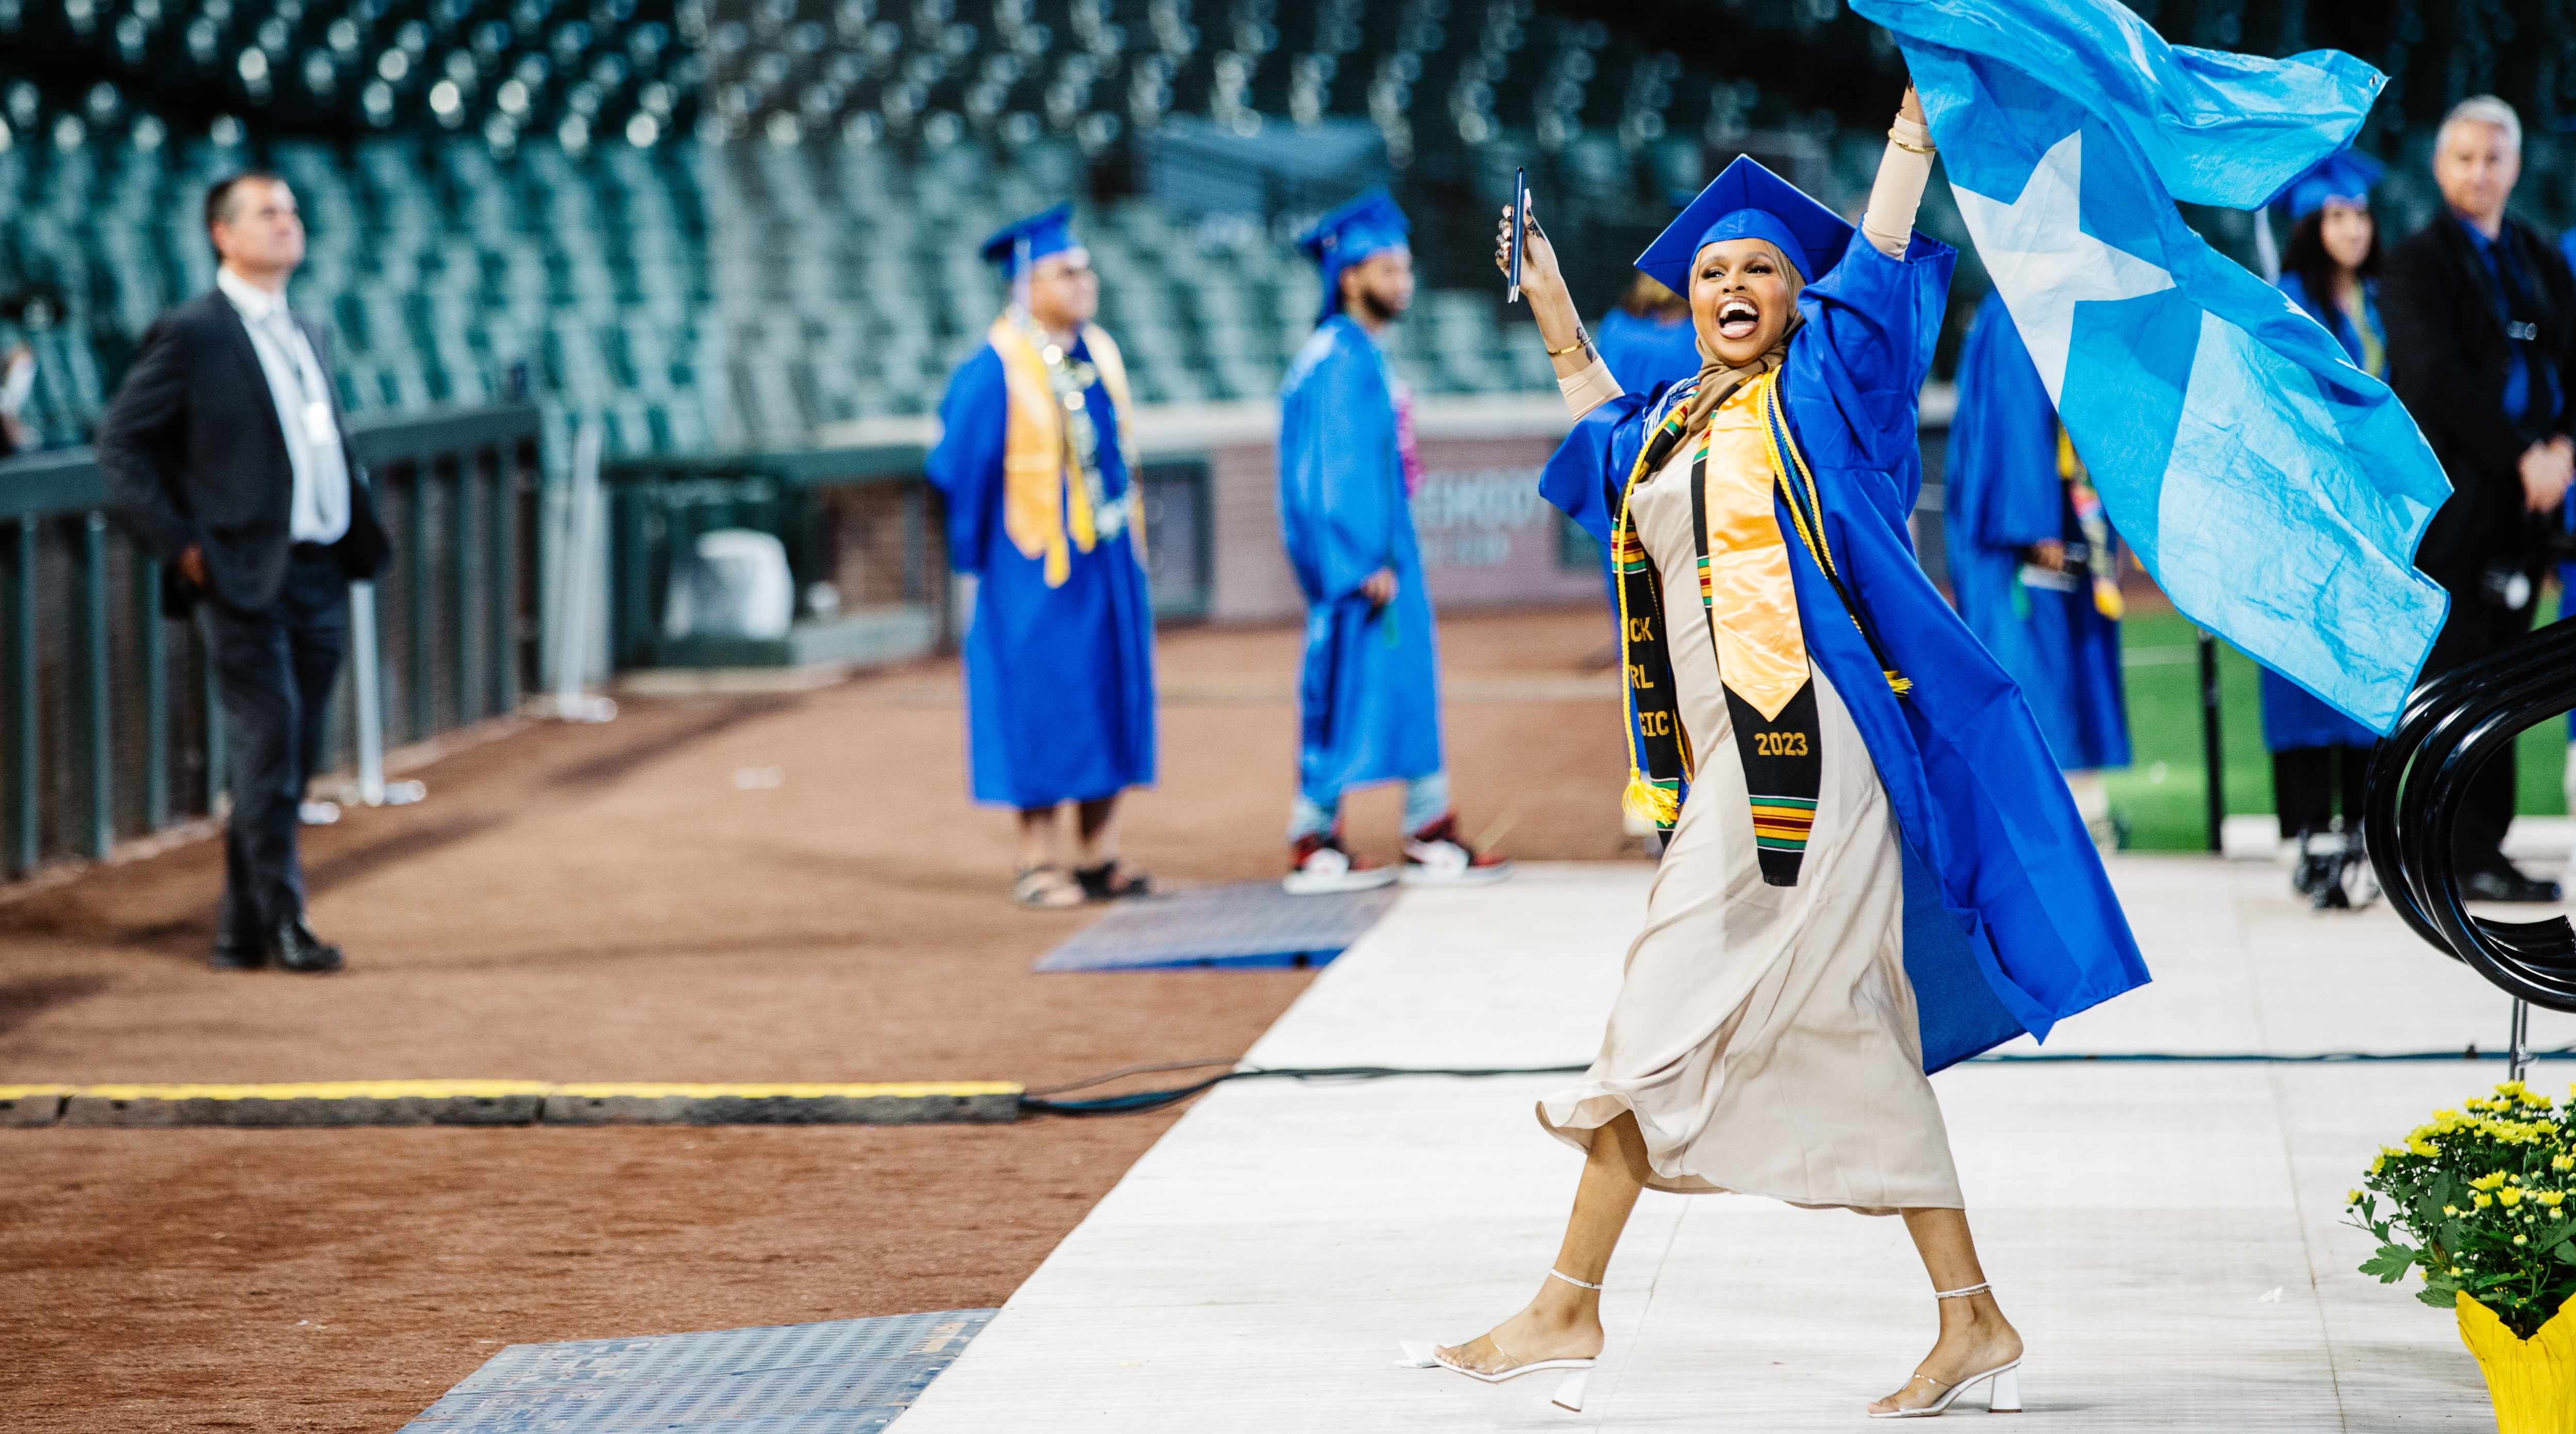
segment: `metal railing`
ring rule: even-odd
[[[50,860],[108,856],[116,844],[216,810],[222,786],[224,735],[201,630],[162,620],[160,571],[107,516],[105,483],[88,448],[41,453],[0,463],[0,871],[19,877]],[[413,417],[352,420],[350,444],[370,475],[377,509],[393,542],[394,559],[376,585],[388,738],[412,742],[513,709],[536,677],[538,589],[534,569],[541,421],[535,406],[517,405]],[[356,744],[345,669],[324,767],[337,770]]]

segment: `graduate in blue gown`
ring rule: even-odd
[[[2078,776],[2130,763],[2120,652],[2120,555],[2093,491],[1999,292],[1982,303],[1959,356],[1945,473],[1945,541],[1953,599],[1961,616],[2020,688],[2060,768],[2068,773],[2081,807],[2100,798],[2100,781]]]
[[[1380,345],[1380,336],[1408,306],[1414,289],[1406,219],[1383,190],[1372,190],[1322,218],[1297,244],[1322,270],[1324,297],[1318,328],[1293,359],[1283,387],[1278,459],[1280,517],[1287,554],[1308,607],[1300,695],[1301,743],[1297,792],[1290,820],[1291,870],[1284,884],[1291,893],[1311,894],[1384,885],[1400,873],[1349,852],[1340,839],[1340,798],[1354,788],[1392,781],[1405,782],[1403,879],[1416,882],[1490,881],[1507,874],[1507,861],[1469,849],[1457,832],[1442,749],[1435,623],[1408,503],[1420,466],[1412,451],[1409,396]]]
[[[1907,965],[1917,988],[1927,1064],[1936,1068],[2026,1032],[2043,1037],[2053,1023],[2143,982],[2147,974],[2096,851],[2022,691],[1929,581],[1914,554],[1908,522],[1921,484],[1915,399],[1930,364],[1955,252],[1918,233],[1902,259],[1890,259],[1857,233],[1833,267],[1803,290],[1779,385],[1787,428],[1805,456],[1838,572],[1830,579],[1801,543],[1789,544],[1805,640],[1849,706],[1900,823],[1906,855],[1933,879],[1906,911]],[[1670,387],[1604,402],[1578,423],[1542,473],[1542,493],[1601,541],[1610,542],[1614,503]],[[1747,159],[1744,187],[1793,189]]]
[[[2360,840],[2366,774],[2378,735],[2267,668],[2261,673],[2262,726],[2272,765],[2279,835],[2297,847],[2292,886],[2320,909],[2348,907],[2376,895]],[[2294,224],[2278,284],[2285,295],[2334,335],[2355,365],[2383,380],[2387,372],[2386,334],[2377,303],[2382,246],[2368,203],[2369,192],[2384,172],[2381,164],[2344,150],[2325,158],[2289,186],[2278,203]]]
[[[1061,206],[993,234],[982,251],[1012,279],[1013,303],[953,377],[941,405],[942,437],[928,460],[928,477],[946,499],[950,565],[979,579],[964,655],[972,797],[1020,812],[1020,867],[1012,894],[1023,906],[1058,907],[1145,893],[1151,879],[1119,861],[1116,810],[1119,794],[1155,781],[1157,754],[1152,611],[1143,559],[1143,506],[1135,487],[1127,377],[1118,347],[1096,324],[1098,282]],[[1075,803],[1080,853],[1069,863],[1058,856],[1058,807]]]
[[[1747,157],[1734,162],[1636,262],[1690,300],[1705,363],[1690,380],[1629,394],[1589,350],[1551,245],[1532,232],[1522,279],[1575,425],[1543,472],[1540,492],[1613,549],[1620,573],[1632,801],[1672,830],[1597,1056],[1576,1084],[1539,1102],[1540,1123],[1587,1154],[1558,1259],[1523,1312],[1458,1347],[1406,1346],[1407,1361],[1492,1379],[1561,1361],[1576,1368],[1557,1401],[1580,1410],[1583,1372],[1603,1346],[1598,1284],[1641,1186],[1684,1193],[1732,1192],[1903,1217],[1941,1305],[1939,1340],[1906,1386],[1869,1407],[1873,1415],[1935,1414],[1963,1390],[2016,1410],[2020,1343],[1979,1267],[1929,1071],[2055,1022],[2147,979],[2135,942],[2044,738],[2014,684],[1921,570],[1907,528],[1920,483],[1916,402],[1934,350],[1955,254],[1912,229],[1934,150],[1915,95],[1898,111],[1859,230]]]

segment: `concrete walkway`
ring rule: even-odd
[[[1135,1166],[897,1426],[899,1433],[1069,1431],[1856,1428],[1864,1401],[1899,1384],[1929,1343],[1934,1309],[1900,1223],[1728,1197],[1646,1196],[1608,1277],[1610,1344],[1582,1415],[1552,1408],[1544,1375],[1494,1387],[1393,1363],[1398,1337],[1461,1340],[1517,1308],[1551,1258],[1579,1161],[1535,1126],[1529,1110],[1556,1078],[1233,1083],[1203,1101]],[[2028,1341],[2026,1430],[2471,1430],[2493,1428],[2481,1381],[2448,1316],[2355,1272],[2370,1244],[2340,1224],[2343,1198],[2377,1146],[2503,1075],[2495,1061],[2356,1064],[1974,1064],[1936,1077],[1989,1274]],[[2113,870],[2159,982],[2061,1027],[2050,1052],[2494,1051],[2507,1029],[2505,998],[2420,944],[2387,912],[2309,914],[2267,865],[2136,856]],[[1589,1058],[1652,872],[1639,864],[1537,866],[1486,892],[1408,893],[1379,928],[1325,973],[1250,1054],[1259,1065],[1536,1065]],[[2576,1043],[2576,1020],[2540,1016],[2537,1044]],[[2553,1064],[2534,1083],[2554,1092],[2576,1065]]]

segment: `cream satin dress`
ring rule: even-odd
[[[1915,1000],[1902,960],[1903,871],[1890,806],[1859,732],[1822,668],[1814,668],[1823,782],[1797,886],[1766,885],[1759,867],[1744,778],[1698,584],[1687,443],[1630,496],[1631,517],[1662,581],[1681,716],[1697,763],[1693,783],[1658,870],[1598,1057],[1579,1082],[1539,1103],[1540,1123],[1577,1148],[1622,1111],[1634,1111],[1650,1154],[1649,1188],[1685,1193],[1734,1192],[1882,1215],[1905,1207],[1963,1207],[1940,1107],[1923,1072]],[[1720,408],[1713,421],[1711,529],[1755,549],[1780,540],[1750,384]],[[1730,636],[1750,609],[1787,603],[1785,558],[1744,559],[1730,582],[1726,547],[1712,543],[1720,632],[1749,667],[1766,660]],[[1566,381],[1567,397],[1582,412],[1620,391],[1605,369]]]

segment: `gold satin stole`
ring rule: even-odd
[[[1771,722],[1810,678],[1809,656],[1804,644],[1788,550],[1775,510],[1773,469],[1759,400],[1762,388],[1778,380],[1775,372],[1745,383],[1715,411],[1704,433],[1706,556],[1698,561],[1701,595],[1711,628],[1723,683]]]
[[[1043,356],[1007,313],[988,329],[988,340],[1002,360],[1009,402],[1004,451],[1004,530],[1023,557],[1044,559],[1044,580],[1049,587],[1061,586],[1070,575],[1069,547],[1089,553],[1097,542],[1096,518],[1071,446],[1065,412],[1059,403]],[[1133,404],[1120,350],[1104,329],[1086,324],[1081,338],[1115,409],[1113,424],[1102,425],[1101,442],[1117,442],[1126,463],[1130,488],[1137,482],[1128,420]],[[1144,537],[1140,523],[1129,524],[1140,558]]]

